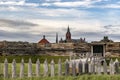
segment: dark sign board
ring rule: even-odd
[[[102,54],[102,57],[104,52],[103,45],[93,45],[93,54],[98,53],[98,54]]]

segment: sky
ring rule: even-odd
[[[53,43],[56,41],[56,34],[57,32],[59,36],[59,40],[61,38],[65,39],[65,35],[67,30],[67,28],[69,25],[72,36],[72,39],[78,39],[83,38],[85,37],[88,42],[101,40],[104,36],[109,36],[109,38],[115,41],[120,41],[120,0],[0,0],[0,41],[4,40],[11,41],[20,41],[37,42],[43,38],[43,35],[46,35],[46,39]]]

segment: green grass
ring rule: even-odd
[[[59,76],[51,77],[43,77],[43,69],[44,71],[43,67],[43,63],[45,59],[47,59],[49,64],[49,70],[50,68],[50,62],[53,58],[56,64],[55,65],[55,74],[57,74],[58,70],[58,66],[57,64],[59,59],[61,58],[62,62],[62,63],[66,61],[65,60],[69,58],[68,56],[44,56],[30,55],[32,56],[25,55],[27,56],[21,55],[23,56],[0,56],[0,63],[1,61],[0,66],[0,80],[120,80],[120,75],[85,75],[87,74],[76,76],[77,77],[69,76],[65,76],[57,77]],[[3,63],[5,58],[7,58],[9,63],[8,67],[9,69],[8,68],[9,78],[7,79],[8,78],[4,79],[3,76],[3,71],[4,65]],[[25,70],[24,68],[25,77],[21,79],[22,78],[19,78],[20,67],[20,63],[22,58],[24,58],[25,64]],[[16,66],[17,78],[13,79],[14,78],[11,78],[12,69],[11,65],[12,65],[11,63],[13,59],[15,59],[17,63]],[[33,77],[32,78],[28,78],[27,76],[28,68],[28,62],[29,58],[31,58],[33,63],[32,66]],[[38,58],[39,58],[41,63],[40,68],[40,77],[35,77],[35,69],[36,65],[35,63]],[[63,73],[65,70],[65,66],[63,66],[65,64],[62,64],[62,71]],[[112,58],[106,58],[107,61],[110,62],[108,61]],[[115,60],[115,58],[112,59]],[[117,59],[120,60],[120,58]],[[50,69],[49,72],[50,74]]]
[[[25,63],[28,63],[29,58],[31,58],[33,63],[36,63],[36,60],[39,59],[42,64],[45,60],[46,58],[49,63],[50,63],[52,59],[56,62],[54,63],[58,63],[58,61],[60,58],[63,63],[66,59],[69,59],[69,56],[54,56],[40,55],[10,55],[8,56],[0,56],[0,63],[3,63],[5,59],[6,58],[7,58],[9,63],[12,63],[13,59],[15,59],[17,63],[20,63],[22,58],[23,58]]]
[[[75,76],[62,76],[60,77],[56,75],[57,76],[53,77],[43,77],[43,72],[44,68],[43,70],[43,64],[41,64],[40,69],[41,74],[40,77],[35,77],[35,68],[36,64],[32,64],[32,68],[33,76],[32,78],[28,78],[27,75],[28,64],[26,62],[25,64],[25,68],[24,73],[25,71],[25,77],[23,78],[19,78],[20,63],[17,63],[16,66],[17,78],[13,78],[15,79],[11,78],[11,72],[12,68],[11,65],[12,65],[10,62],[8,66],[9,70],[8,68],[9,72],[9,78],[6,78],[4,79],[3,76],[4,75],[0,76],[0,80],[115,80],[120,80],[120,75],[93,75],[95,74],[89,75],[87,74]],[[0,74],[3,74],[3,71],[4,65],[2,62],[0,65]],[[57,70],[58,66],[59,65],[55,64],[55,71],[57,75],[58,68]],[[63,66],[62,69],[64,73],[65,68]],[[49,66],[50,68],[50,63]],[[63,63],[62,65],[64,65]],[[49,72],[50,74],[50,71]]]
[[[11,75],[12,71],[12,64],[10,63],[8,63],[8,73],[10,78],[12,74]],[[20,69],[20,63],[17,63],[16,65],[16,69],[17,77],[19,77]],[[24,70],[25,76],[27,76],[28,70],[28,64],[26,62],[24,65]],[[35,76],[36,68],[36,64],[33,63],[32,66],[32,70],[33,76]],[[44,70],[43,64],[40,64],[40,75],[43,76]],[[0,63],[0,74],[4,74],[3,73],[4,65],[4,63]],[[58,70],[58,64],[55,64],[55,74],[57,74]],[[62,72],[66,71],[65,70],[64,64],[62,64]],[[50,64],[48,65],[49,69],[49,75],[50,73]],[[3,76],[4,75],[2,75],[2,76]]]
[[[74,77],[72,76],[65,76],[57,77],[59,76],[53,77],[38,77],[26,78],[28,77],[22,78],[13,78],[15,79],[11,78],[6,79],[8,78],[4,79],[5,78],[0,78],[0,80],[120,80],[120,75],[81,75],[79,76]]]

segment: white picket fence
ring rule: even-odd
[[[49,65],[46,58],[45,62],[44,60],[43,67],[43,73],[40,73],[40,69],[41,71],[40,67],[41,65],[39,59],[36,61],[36,68],[35,75],[33,75],[32,68],[32,61],[33,60],[29,59],[28,66],[28,70],[27,77],[33,77],[37,76],[35,77],[45,76],[43,77],[50,76],[52,77],[57,76],[69,76],[67,75],[75,76],[83,74],[96,74],[100,75],[105,74],[111,74],[109,75],[119,74],[119,61],[116,59],[114,62],[111,58],[111,60],[108,66],[107,65],[106,61],[103,62],[103,64],[102,66],[100,61],[96,62],[92,61],[91,62],[85,61],[87,62],[77,61],[79,62],[72,61],[72,62],[67,59],[64,64],[64,66],[61,65],[64,63],[61,63],[61,59],[59,59],[57,68],[57,73],[55,70],[55,64],[53,59]],[[21,78],[26,77],[25,72],[24,74],[25,67],[23,58],[21,61],[20,68],[20,69],[19,73],[17,73],[16,68],[16,64],[17,64],[15,60],[16,59],[13,59],[11,72],[11,76],[9,76],[8,70],[9,72],[8,65],[9,64],[7,59],[5,59],[4,64],[3,74],[4,78],[12,77],[13,78],[20,77]],[[64,70],[62,70],[63,68],[61,67],[64,67]],[[17,75],[19,74],[19,76]],[[42,74],[44,75],[41,75]]]

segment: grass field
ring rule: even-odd
[[[8,73],[10,78],[12,74],[11,75],[12,71],[12,63],[8,63]],[[17,77],[19,77],[20,69],[20,63],[16,63],[16,69]],[[25,66],[24,70],[24,74],[27,78],[28,70],[28,64],[26,63],[24,63],[24,68]],[[0,73],[2,77],[3,75],[4,63],[0,63]],[[36,64],[33,63],[32,66],[32,70],[33,76],[35,76],[36,68]],[[43,76],[44,70],[43,64],[40,64],[40,76]],[[58,66],[59,65],[55,64],[55,74],[59,73],[58,72]],[[62,72],[66,71],[65,70],[64,64],[62,64]],[[49,70],[49,75],[50,73],[50,64],[48,64]]]
[[[85,74],[76,76],[64,76],[58,77],[60,76],[50,77],[43,77],[43,64],[41,64],[40,69],[41,74],[40,77],[35,77],[35,64],[32,65],[33,78],[32,76],[32,78],[28,78],[27,75],[28,64],[26,62],[25,64],[25,68],[24,73],[25,71],[25,77],[23,78],[19,78],[20,63],[17,63],[16,66],[17,78],[13,78],[15,79],[11,78],[11,72],[12,66],[11,68],[11,64],[10,62],[8,66],[9,70],[9,78],[5,78],[5,79],[3,77],[3,75],[0,76],[0,80],[114,80],[120,80],[120,75],[93,75],[95,74],[89,75]],[[4,66],[3,65],[5,64],[1,63],[0,66],[0,74],[4,74],[3,73],[3,70]],[[57,63],[55,66],[55,71],[57,75]],[[64,71],[64,69],[66,68],[62,67],[63,73]],[[63,63],[62,65],[64,65]],[[49,66],[50,68],[50,65]],[[50,71],[49,72],[50,74]]]
[[[85,75],[87,74],[76,76],[77,77],[69,76],[65,76],[57,77],[59,76],[51,77],[43,77],[43,69],[44,71],[43,67],[43,63],[45,59],[47,59],[49,64],[49,68],[50,66],[50,62],[53,58],[54,59],[56,64],[55,65],[55,73],[56,75],[58,71],[58,67],[57,63],[60,58],[62,59],[62,63],[64,63],[66,59],[70,58],[67,56],[0,56],[0,63],[1,61],[0,66],[0,80],[120,80],[120,75],[93,75],[95,74],[89,75]],[[8,68],[9,78],[4,79],[3,77],[3,73],[4,63],[3,63],[5,58],[7,58],[9,63]],[[20,63],[22,58],[24,58],[25,62],[25,70],[24,68],[25,77],[21,79],[22,78],[19,78],[20,67]],[[12,65],[11,63],[13,59],[16,59],[17,64],[16,65],[17,78],[11,78],[12,69],[11,65]],[[28,70],[28,62],[29,58],[31,58],[33,63],[32,66],[32,70],[33,76],[32,78],[28,78],[27,76]],[[41,63],[40,68],[40,77],[35,77],[35,71],[36,65],[35,63],[38,58],[39,58]],[[66,71],[65,70],[65,67],[63,65],[65,64],[62,64],[62,72]],[[107,58],[108,63],[110,59],[111,58]],[[113,58],[114,60],[116,59],[114,58]],[[50,69],[49,72],[50,74]],[[120,58],[119,59],[120,61]]]
[[[42,64],[45,60],[46,58],[49,64],[51,61],[52,60],[54,60],[55,63],[58,63],[58,61],[60,58],[63,63],[66,59],[69,59],[69,56],[55,56],[41,55],[11,55],[7,56],[0,56],[0,63],[3,63],[5,59],[6,58],[7,58],[9,63],[12,63],[13,59],[15,59],[17,63],[20,63],[22,58],[23,60],[24,58],[24,62],[27,63],[28,63],[29,58],[31,58],[32,62],[32,63],[36,63],[36,60],[39,59]]]
[[[53,77],[39,77],[25,78],[27,77],[23,78],[16,78],[12,79],[14,78],[10,78],[4,79],[5,78],[0,78],[0,80],[120,80],[120,75],[81,75],[79,76],[74,77],[70,76],[65,76],[57,77],[59,76]]]

